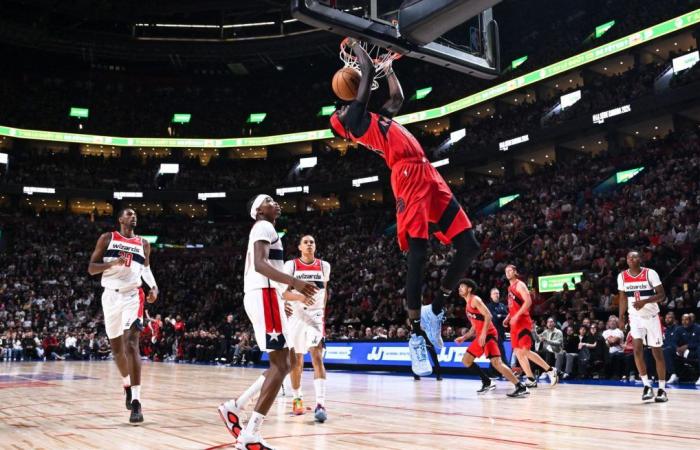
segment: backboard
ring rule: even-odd
[[[343,36],[349,36],[367,41],[403,55],[459,71],[479,78],[492,79],[500,74],[498,28],[490,8],[501,0],[386,0],[291,0],[291,11],[293,17],[311,26]],[[465,14],[465,5],[474,12],[472,17],[465,17],[456,26],[450,27],[449,20],[460,16],[454,12]],[[434,6],[440,3],[446,5],[441,14],[430,14]],[[426,38],[426,29],[429,34],[436,29],[439,36],[434,39],[430,36]],[[454,4],[459,4],[463,10],[448,10]],[[425,39],[433,39],[428,42],[420,42]],[[469,16],[473,13],[466,11]]]

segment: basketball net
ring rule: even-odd
[[[379,86],[379,80],[385,77],[388,69],[393,61],[400,58],[402,55],[384,48],[377,45],[361,41],[358,41],[368,54],[372,61],[375,68],[375,73],[371,88],[372,90],[376,90]],[[349,38],[344,38],[340,44],[340,58],[345,67],[352,67],[361,73],[360,65],[357,57],[353,54],[349,44]]]

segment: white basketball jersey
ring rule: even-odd
[[[654,288],[662,284],[657,273],[652,269],[642,267],[640,273],[636,276],[631,275],[628,269],[620,273],[617,280],[618,286],[618,290],[624,292],[627,298],[628,304],[628,312],[630,316],[645,317],[655,316],[659,314],[659,308],[658,303],[650,303],[645,305],[639,310],[635,309],[633,305],[637,300],[644,300],[653,296],[655,292]]]
[[[111,240],[103,256],[103,262],[107,263],[115,260],[122,256],[126,259],[125,264],[111,267],[102,273],[101,283],[103,287],[127,291],[127,290],[137,288],[142,285],[141,275],[144,267],[145,259],[144,247],[142,238],[137,236],[130,238],[125,237],[115,230],[111,235]]]
[[[281,291],[286,290],[286,285],[283,286],[276,282],[255,271],[254,262],[254,243],[258,241],[264,241],[270,244],[268,259],[272,266],[282,272],[284,265],[284,256],[282,240],[278,235],[272,223],[265,220],[259,220],[253,226],[250,233],[245,263],[244,282],[244,292],[247,293],[257,289],[270,288],[276,288]]]
[[[306,264],[299,258],[285,262],[284,271],[289,274],[300,280],[317,285],[318,290],[314,297],[315,301],[314,305],[306,307],[300,302],[291,302],[292,306],[295,311],[304,309],[309,310],[323,310],[325,307],[325,299],[326,293],[325,284],[329,279],[331,267],[328,262],[316,259],[310,264]]]

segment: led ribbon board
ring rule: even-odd
[[[651,41],[660,37],[700,23],[700,9],[695,10],[644,29],[587,51],[565,59],[442,106],[400,116],[393,119],[404,125],[439,118],[473,106],[571,70]],[[0,126],[0,135],[23,139],[133,147],[149,147],[178,148],[187,147],[210,148],[259,147],[334,138],[332,132],[328,129],[306,131],[270,136],[215,139],[145,138],[103,136],[35,130],[31,130]]]

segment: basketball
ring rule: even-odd
[[[334,75],[332,81],[332,88],[336,96],[342,100],[349,101],[355,99],[359,86],[361,75],[359,71],[351,67],[345,67],[338,70]]]

